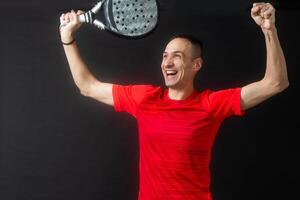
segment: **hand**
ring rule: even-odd
[[[64,38],[73,37],[73,33],[78,29],[79,29],[82,24],[79,20],[78,17],[79,15],[84,13],[84,12],[80,10],[75,13],[75,12],[73,9],[71,12],[65,13],[61,15],[60,20],[60,24],[59,31],[60,29],[61,38]]]
[[[263,31],[268,30],[273,30],[275,27],[275,10],[273,6],[269,3],[254,3],[252,8],[251,11],[251,17],[253,18],[257,25],[259,25],[262,29]]]

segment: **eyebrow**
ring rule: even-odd
[[[183,54],[183,51],[176,51],[168,52],[164,51],[163,53],[165,54],[166,53],[179,53]]]

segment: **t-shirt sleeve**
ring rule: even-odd
[[[211,91],[208,95],[209,107],[212,114],[214,118],[223,119],[233,115],[237,115],[241,116],[246,112],[242,110],[241,105],[241,88],[232,88],[234,89],[229,89],[212,92]]]
[[[120,112],[124,111],[127,112],[135,117],[136,117],[136,112],[138,108],[139,104],[140,104],[147,94],[149,94],[149,91],[153,90],[154,87],[149,85],[129,85],[125,86],[121,85],[117,85],[115,84],[112,89],[114,105],[115,111]]]

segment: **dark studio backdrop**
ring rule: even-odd
[[[138,186],[138,144],[136,121],[126,113],[116,113],[112,107],[106,106],[91,99],[81,96],[72,79],[58,34],[59,18],[60,14],[71,9],[89,9],[95,1],[77,0],[60,1],[56,0],[48,1],[21,0],[10,1],[4,0],[0,4],[0,200],[7,200],[133,200],[137,198]],[[197,78],[196,88],[200,90],[204,88],[219,89],[241,86],[260,79],[264,74],[266,55],[263,35],[250,16],[251,0],[213,1],[189,0],[185,1],[160,0],[161,10],[159,27],[149,37],[139,40],[131,40],[121,39],[85,24],[76,35],[80,50],[91,71],[102,81],[121,84],[164,84],[160,69],[161,55],[168,38],[172,33],[189,33],[202,39],[204,43],[204,57],[205,63]],[[297,94],[299,90],[297,79],[299,68],[299,32],[300,9],[298,1],[273,1],[277,9],[276,22],[281,43],[286,56],[288,67],[290,87],[284,92],[248,111],[243,118],[233,117],[225,120],[221,127],[214,146],[211,166],[212,176],[212,184],[211,189],[216,200],[236,200],[297,199],[299,182],[299,142],[295,139],[299,133]]]

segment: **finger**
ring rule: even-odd
[[[77,14],[73,11],[75,10],[71,10],[70,15],[70,16],[74,17],[73,16]]]
[[[261,16],[267,18],[268,18],[273,14],[275,10],[273,6],[270,4],[266,4],[266,6],[264,6],[264,7],[261,11]]]
[[[275,9],[272,4],[268,3],[267,6],[267,10],[275,11]]]
[[[72,21],[76,21],[77,19],[77,15],[73,9],[71,12],[71,19]]]
[[[62,20],[66,20],[67,16],[67,13],[63,13],[61,16],[61,18]]]
[[[267,19],[271,17],[273,13],[273,10],[271,9],[266,10],[263,14],[264,18],[268,18]]]
[[[74,17],[74,10],[71,10],[71,11],[69,16],[71,21],[73,21]]]
[[[268,8],[265,4],[264,7],[263,5],[259,12],[259,15],[262,17],[264,17],[264,14]]]
[[[262,2],[255,2],[257,3],[253,3],[253,7],[260,6],[262,6],[266,3]]]
[[[251,13],[254,15],[258,15],[258,13],[260,9],[260,8],[256,6],[251,9]]]
[[[268,8],[267,4],[266,6],[265,4],[263,7],[262,5],[261,12],[262,13],[264,13]]]
[[[274,8],[272,4],[270,3],[266,3],[267,6],[270,7]]]
[[[62,14],[60,17],[60,21],[61,23],[64,19],[65,14]]]
[[[65,20],[69,22],[71,17],[71,13],[69,12],[68,12],[65,17]]]
[[[66,14],[62,14],[60,18],[60,24],[63,25],[67,24],[69,20],[68,21],[67,12]]]
[[[79,10],[75,13],[78,15],[84,14],[85,12],[81,10]]]
[[[258,16],[262,17],[261,8],[263,7],[259,6],[256,6],[258,7],[254,7],[251,11],[251,16],[254,17],[258,17]]]
[[[60,18],[60,24],[59,29],[60,29],[68,24],[68,20],[66,20],[65,15],[66,14],[62,14]]]
[[[254,7],[252,9],[256,12],[254,13],[259,13],[264,6],[264,5],[261,4],[261,5],[252,6]]]

